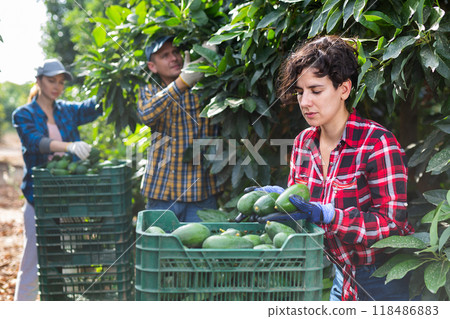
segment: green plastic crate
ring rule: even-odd
[[[178,238],[169,233],[185,223],[180,223],[173,212],[169,211],[139,211],[136,229],[136,300],[196,301],[202,300],[251,301],[284,301],[321,300],[322,294],[323,264],[323,229],[311,223],[305,223],[306,234],[301,228],[291,224],[298,231],[279,249],[264,250],[250,249],[185,249]],[[264,230],[264,225],[257,223],[202,223],[214,233],[222,229],[233,228],[250,233],[261,234]],[[149,234],[144,231],[151,225],[159,226],[167,232],[166,234]]]
[[[131,205],[132,195],[131,169],[126,161],[121,161],[119,165],[103,167],[99,174],[53,176],[47,168],[34,167],[32,170],[34,203],[36,215],[36,218],[102,216],[111,216],[123,213]]]
[[[72,266],[56,267],[39,267],[39,282],[40,300],[45,301],[126,301],[134,300],[134,284],[133,286],[134,270],[132,264],[124,260],[111,265]]]

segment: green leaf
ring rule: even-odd
[[[447,242],[450,236],[450,227],[447,227],[443,232],[440,237],[439,240],[439,251],[441,251],[444,246]]]
[[[256,109],[257,105],[255,100],[251,97],[247,97],[245,100],[244,105],[244,109],[250,113],[251,113]]]
[[[251,79],[250,83],[250,87],[252,87],[258,80],[264,72],[264,68],[263,70],[262,68],[257,70],[254,73],[254,74]]]
[[[216,174],[222,171],[226,166],[229,162],[228,153],[229,155],[228,151],[226,151],[222,153],[222,158],[218,158],[213,160],[213,164],[212,164],[210,172],[213,174]]]
[[[402,278],[410,271],[416,269],[428,261],[417,258],[413,257],[411,258],[403,261],[399,263],[392,267],[392,268],[387,275],[386,278],[385,284],[393,280]]]
[[[216,101],[216,100],[215,96],[211,101],[202,111],[200,115],[201,117],[205,117],[210,118],[222,112],[227,108],[227,103],[226,105],[224,101]]]
[[[239,36],[244,33],[241,31],[237,32],[226,33],[222,34],[213,36],[208,42],[209,43],[212,45],[216,45],[221,44],[221,43],[235,38]]]
[[[439,26],[440,22],[444,16],[445,15],[445,11],[442,9],[438,7],[433,7],[430,15],[429,21],[431,25],[429,29],[430,30],[435,31],[439,29]]]
[[[430,237],[429,232],[416,232],[411,235],[412,236],[421,240],[427,245],[431,244],[430,243]]]
[[[242,115],[238,116],[236,126],[237,124],[238,131],[240,135],[241,138],[247,138],[248,134],[248,125],[249,125],[247,116],[243,116],[241,112],[241,114]]]
[[[173,27],[177,26],[181,24],[181,20],[177,17],[172,17],[170,18],[165,21],[164,20],[164,25],[166,25],[168,27]]]
[[[389,44],[389,45],[383,55],[383,60],[393,59],[397,58],[404,49],[414,44],[416,40],[413,36],[403,36],[397,38]]]
[[[98,48],[101,48],[104,44],[106,41],[106,36],[107,34],[103,26],[97,26],[92,32],[93,38],[94,36],[95,43]]]
[[[433,293],[437,292],[439,288],[444,286],[446,282],[446,277],[448,272],[450,268],[450,262],[445,260],[443,261],[435,261],[433,262],[425,268],[424,277],[425,284],[429,291]]]
[[[381,278],[385,276],[386,276],[393,267],[399,263],[412,258],[416,258],[408,254],[396,254],[381,266],[375,270],[375,272],[370,276],[373,277]]]
[[[344,3],[343,16],[343,26],[345,26],[345,25],[348,20],[353,14],[353,10],[356,0],[349,0],[351,1],[346,0]]]
[[[216,62],[219,58],[218,54],[214,51],[210,49],[206,48],[201,45],[197,44],[196,43],[193,47],[193,50],[200,55],[206,59],[210,64],[215,65]]]
[[[343,14],[339,7],[336,7],[332,12],[327,22],[327,26],[326,29],[329,34],[334,28],[341,19],[343,15]]]
[[[443,140],[445,134],[444,134],[438,129],[431,131],[426,138],[422,145],[419,146],[411,157],[408,162],[408,167],[414,167],[421,163],[428,161],[430,156],[434,151],[435,146]]]
[[[272,24],[282,17],[286,14],[286,11],[284,10],[280,10],[278,11],[272,11],[263,17],[256,27],[256,29],[260,29],[265,28],[271,24]]]
[[[352,109],[356,108],[364,93],[366,89],[367,88],[365,83],[364,82],[360,88],[359,88],[357,92],[354,100],[352,105]]]
[[[195,25],[200,26],[204,26],[208,24],[209,20],[209,19],[205,12],[203,11],[196,11],[191,13],[192,18]]]
[[[386,23],[384,24],[390,25],[394,25],[392,20],[389,16],[384,13],[380,11],[367,11],[364,15],[367,21],[379,23],[382,21]]]
[[[329,16],[330,14],[335,7],[340,3],[340,0],[326,0],[323,6],[322,7],[322,13],[328,13]]]
[[[225,99],[225,104],[229,106],[232,109],[237,108],[243,104],[244,104],[245,100],[241,98],[238,98],[230,97]]]
[[[449,67],[443,59],[439,56],[437,56],[437,57],[439,61],[439,65],[436,69],[439,74],[440,74],[446,79],[450,78],[450,69]]]
[[[436,212],[434,217],[433,218],[430,228],[430,244],[431,246],[435,246],[438,245],[438,220],[440,216],[441,212],[441,209],[443,202],[441,202],[436,209]]]
[[[309,31],[308,38],[314,37],[316,35],[322,31],[325,25],[325,23],[327,19],[327,14],[325,13],[319,13],[313,21]]]
[[[447,193],[446,197],[447,203],[448,204],[450,205],[450,189]]]
[[[356,85],[359,86],[366,73],[372,66],[372,64],[370,60],[368,58],[365,63],[362,65],[360,73],[358,76],[358,83]],[[355,84],[352,83],[352,85],[355,85]]]
[[[372,244],[371,248],[384,248],[388,247],[403,248],[408,248],[423,249],[427,247],[427,245],[421,240],[412,236],[391,236],[376,242],[373,246]]]
[[[120,25],[124,20],[122,17],[122,12],[124,8],[121,7],[117,5],[112,5],[107,8],[106,7],[105,13],[108,18],[116,25]]]
[[[367,0],[356,0],[356,1],[353,8],[353,16],[355,20],[355,21],[359,22],[360,17],[367,2]]]
[[[372,70],[367,73],[364,81],[367,87],[367,91],[369,96],[373,101],[377,92],[380,87],[385,81],[384,76],[384,72],[381,68],[377,70]]]
[[[432,204],[436,205],[436,206],[440,204],[442,201],[446,200],[447,192],[447,190],[443,189],[435,189],[437,190],[432,190],[424,192],[423,194],[426,200]]]
[[[242,163],[242,159],[241,161],[238,161],[236,165],[233,167],[232,172],[231,180],[233,188],[236,188],[241,180],[244,174],[244,170],[241,164]]]
[[[427,168],[426,167],[426,172],[431,172],[435,175],[437,175],[441,173],[449,166],[450,162],[450,147],[445,148],[434,155],[429,162]]]
[[[421,48],[420,52],[420,56],[422,61],[422,64],[427,68],[429,67],[434,73],[435,69],[439,66],[439,61],[437,55],[433,51],[430,46],[426,45],[425,45]]]
[[[422,217],[421,222],[422,224],[431,223],[432,223],[434,217],[437,211],[437,209],[434,209],[426,214],[426,215]],[[450,219],[450,213],[444,211],[444,213],[441,212],[441,213],[438,219],[438,222],[445,221],[448,219]],[[444,208],[449,209],[450,209],[450,207],[447,205],[449,204],[446,204],[442,206],[442,210],[444,210]]]
[[[363,14],[359,19],[359,23],[368,29],[372,31],[378,36],[382,34],[382,32],[380,28],[377,23],[370,21],[367,20]]]
[[[181,11],[179,7],[175,4],[170,2],[166,2],[166,4],[170,9],[175,16],[179,18],[181,18]]]

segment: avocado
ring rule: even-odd
[[[239,200],[237,204],[237,207],[238,211],[247,216],[248,216],[254,213],[253,206],[256,201],[262,196],[266,194],[266,192],[260,191],[251,191],[251,192],[244,194]]]
[[[310,197],[310,193],[308,187],[303,184],[294,184],[287,188],[276,200],[275,205],[275,209],[281,212],[290,213],[295,211],[298,209],[290,202],[289,197],[291,194],[295,194],[301,196],[305,201],[309,201]]]
[[[50,170],[51,174],[57,176],[69,175],[70,174],[68,170],[59,168],[54,168]]]
[[[277,193],[270,193],[264,195],[257,199],[253,206],[253,209],[255,213],[259,216],[265,216],[275,212],[276,211],[274,207],[276,199],[281,195]]]
[[[264,233],[260,235],[261,240],[263,244],[273,244],[273,242],[271,238],[270,237],[267,232],[264,232]]]
[[[157,226],[152,226],[148,227],[145,231],[145,233],[158,234],[165,234],[165,231],[161,228]]]
[[[284,224],[278,222],[272,221],[267,221],[266,225],[265,226],[265,230],[269,236],[272,240],[272,242],[274,238],[277,233],[284,232],[289,234],[293,234],[297,232],[296,231],[290,227]]]
[[[88,169],[85,165],[83,165],[80,163],[76,168],[74,173],[78,175],[85,175],[87,173]]]
[[[248,234],[242,237],[243,238],[252,242],[254,246],[256,246],[262,244],[264,244],[263,243],[259,235],[253,234]]]
[[[241,232],[240,231],[233,228],[229,228],[225,230],[221,229],[220,228],[221,234],[219,235],[228,235],[237,236],[235,235],[240,236],[241,234]]]
[[[74,174],[76,171],[78,164],[77,162],[71,162],[68,166],[68,171],[72,174]]]
[[[270,244],[259,244],[261,245],[254,246],[253,249],[276,249],[276,247],[274,245]]]
[[[70,161],[64,158],[60,159],[62,160],[57,161],[54,167],[54,168],[63,169],[67,169],[70,163]]]
[[[209,249],[242,249],[253,248],[253,243],[249,240],[239,236],[223,235],[212,235],[204,240],[203,245],[202,243],[202,248]]]
[[[204,225],[200,223],[189,223],[179,227],[172,232],[172,235],[176,236],[181,240],[182,244],[190,248],[194,248],[201,247],[204,240],[210,236],[210,230]]]
[[[273,238],[273,243],[276,248],[280,248],[282,247],[284,243],[291,234],[290,233],[282,232],[278,232]]]

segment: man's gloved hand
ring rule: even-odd
[[[325,204],[325,205],[314,202],[307,202],[300,196],[293,194],[289,196],[291,203],[299,210],[289,214],[287,213],[279,212],[271,214],[258,218],[258,222],[263,223],[269,220],[272,221],[286,221],[299,220],[304,219],[314,223],[324,223],[329,224],[333,219],[335,214],[335,210],[333,204]]]
[[[247,193],[253,191],[263,191],[269,193],[276,193],[281,194],[284,190],[282,187],[278,186],[275,185],[275,186],[268,185],[266,186],[261,187],[257,186],[251,186],[244,189],[244,193]]]
[[[68,145],[66,151],[77,156],[78,157],[82,160],[83,160],[87,159],[89,155],[92,148],[92,146],[82,141],[77,141],[79,142],[73,142]]]
[[[192,87],[200,80],[203,78],[204,74],[201,72],[195,72],[186,70],[190,63],[191,65],[190,59],[190,55],[188,51],[185,51],[184,65],[183,66],[181,74],[179,76],[181,79],[187,86]],[[191,63],[198,63],[205,59],[203,57],[193,62]]]

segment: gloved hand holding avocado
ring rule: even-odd
[[[282,221],[299,220],[304,219],[314,223],[329,223],[333,220],[335,212],[333,204],[321,204],[314,202],[309,202],[310,194],[306,185],[300,184],[294,184],[285,190],[279,186],[270,186],[258,187],[254,186],[246,188],[243,195],[238,202],[237,207],[240,213],[235,220],[237,223],[247,219],[249,221],[256,221],[264,223],[267,221]]]
[[[45,165],[52,175],[73,175],[96,174],[100,172],[102,166],[100,163],[101,158],[99,150],[84,142],[75,142],[70,144],[67,149],[68,153],[61,157],[61,156],[56,155]],[[75,155],[81,160],[75,160],[71,154]]]

